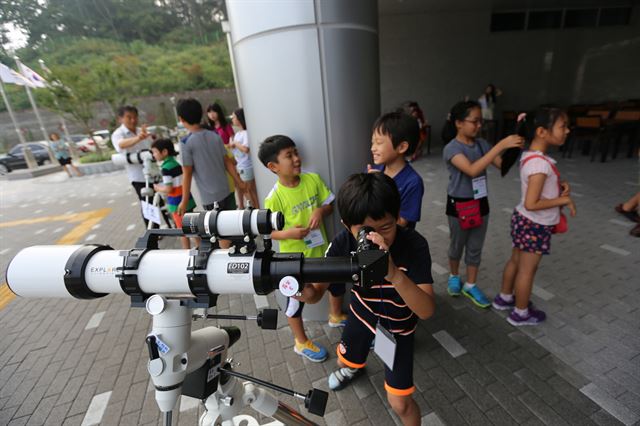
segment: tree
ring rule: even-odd
[[[224,8],[224,0],[137,0],[133,1],[111,0],[0,0],[1,22],[11,23],[27,32],[28,36],[28,45],[36,49],[49,40],[67,36],[76,37],[104,38],[127,42],[141,40],[151,44],[160,43],[165,35],[178,28],[191,36],[191,43],[205,44],[218,39],[221,32],[220,24],[213,17]],[[6,30],[0,29],[0,42],[6,46]]]
[[[90,124],[94,117],[93,108],[93,103],[97,96],[98,91],[95,82],[92,78],[86,78],[92,74],[86,73],[81,73],[68,75],[64,72],[55,72],[50,70],[46,74],[49,84],[46,89],[39,90],[38,99],[42,105],[49,109],[66,115],[82,127],[86,134],[91,135],[93,129]],[[96,150],[99,154],[103,154],[99,144],[96,144]]]

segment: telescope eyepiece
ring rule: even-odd
[[[379,246],[373,242],[367,239],[366,236],[370,233],[376,231],[372,227],[368,226],[362,226],[358,232],[357,237],[357,252],[361,252],[371,250],[379,250]]]

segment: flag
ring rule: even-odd
[[[12,69],[5,65],[0,63],[0,78],[4,83],[13,84],[24,86],[34,87],[32,83],[26,78]]]
[[[45,79],[37,73],[25,65],[20,62],[19,61],[18,65],[20,73],[31,83],[31,87],[38,88],[44,88],[48,85]]]

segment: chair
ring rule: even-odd
[[[606,109],[589,109],[586,115],[589,116],[596,116],[600,117],[603,121],[608,119],[610,117],[611,111],[612,110]]]
[[[616,158],[623,138],[627,135],[628,144],[629,146],[627,154],[628,158],[632,157],[638,143],[638,140],[640,136],[640,109],[624,109],[616,112],[613,118],[608,124],[615,136],[612,157],[614,159]]]
[[[598,151],[602,150],[603,119],[598,115],[593,115],[589,116],[576,117],[576,121],[568,138],[566,148],[563,153],[563,157],[572,157],[573,149],[576,142],[582,142],[582,150],[586,155],[590,150],[591,160],[593,162]],[[589,143],[587,150],[585,148],[585,142]],[[602,159],[603,163],[606,158],[606,153]]]

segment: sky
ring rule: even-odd
[[[7,37],[11,40],[4,48],[9,51],[13,51],[20,48],[25,46],[27,40],[27,36],[25,32],[16,26],[12,23],[6,23],[2,25],[8,29]]]

